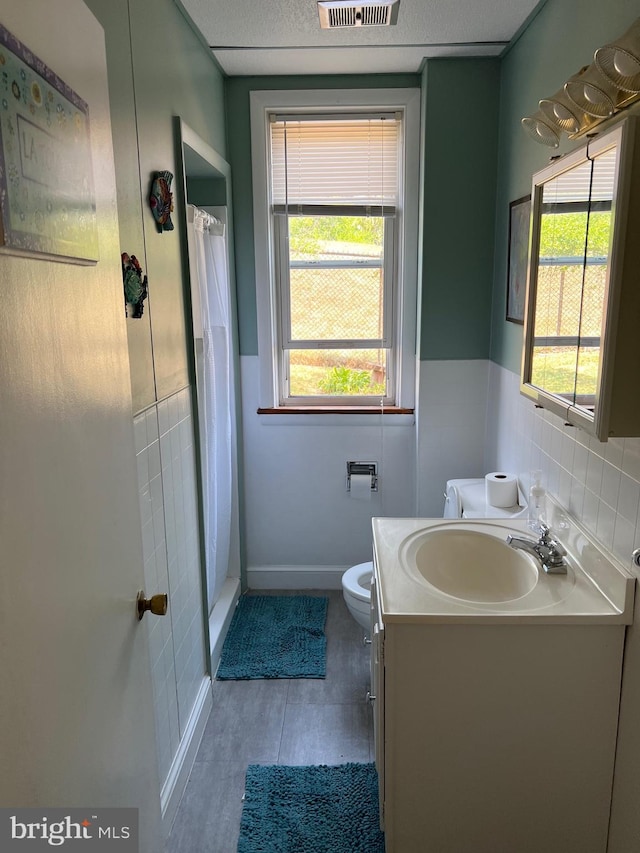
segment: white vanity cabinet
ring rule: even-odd
[[[606,851],[615,751],[625,624],[579,618],[558,621],[502,617],[479,619],[411,612],[420,609],[414,600],[404,607],[384,593],[403,572],[374,541],[374,579],[372,601],[372,660],[376,754],[380,786],[381,820],[386,839],[386,853],[601,853]]]
[[[384,664],[384,624],[382,618],[379,596],[379,586],[376,579],[375,567],[371,583],[371,686],[370,698],[373,706],[374,730],[375,761],[378,774],[379,794],[380,826],[384,831],[384,761],[385,757],[384,742],[384,696],[385,692],[384,677],[385,673]]]

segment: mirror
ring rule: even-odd
[[[636,395],[630,370],[638,368],[638,356],[628,341],[620,341],[618,318],[622,310],[632,310],[638,298],[633,296],[629,259],[624,257],[629,242],[625,238],[632,220],[637,222],[637,203],[630,189],[637,180],[638,154],[634,152],[634,124],[628,121],[616,129],[595,138],[576,151],[557,160],[533,177],[532,216],[522,382],[522,392],[574,425],[583,427],[603,440],[612,435],[639,435],[640,406],[631,399]],[[621,399],[613,399],[613,388]]]

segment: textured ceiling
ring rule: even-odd
[[[232,75],[409,72],[419,71],[424,57],[445,56],[498,56],[527,19],[546,0],[400,0],[397,25],[388,27],[368,27],[334,30],[320,30],[316,0],[179,0],[209,45],[225,73]]]

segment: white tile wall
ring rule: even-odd
[[[158,404],[160,451],[164,497],[164,513],[172,624],[180,731],[183,732],[196,699],[198,690],[206,671],[197,502],[197,488],[190,392],[188,388]]]
[[[452,478],[482,477],[489,469],[485,469],[485,431],[487,415],[487,387],[489,364],[486,360],[463,360],[457,361],[424,361],[419,364],[419,387],[417,416],[418,430],[418,449],[417,516],[436,517],[442,516],[446,481]]]
[[[144,617],[149,637],[156,720],[159,767],[162,781],[166,779],[205,674],[205,654],[197,512],[197,493],[190,393],[188,388],[135,417],[134,422],[142,527],[146,593],[169,592],[169,610],[167,618]]]
[[[502,469],[516,472],[528,490],[531,470],[541,469],[543,484],[579,521],[626,565],[630,566],[631,551],[640,545],[640,438],[615,438],[602,443],[577,428],[565,425],[562,419],[543,409],[538,409],[519,392],[519,376],[490,362],[488,404],[486,469]]]

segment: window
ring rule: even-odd
[[[256,168],[254,145],[254,207],[260,355],[263,378],[263,406],[280,408],[412,406],[415,321],[415,256],[407,264],[406,245],[416,245],[407,232],[417,231],[417,214],[407,229],[406,166],[406,105],[377,109],[355,103],[332,112],[307,107],[292,109],[267,106],[268,97],[281,93],[258,93],[264,103],[252,110],[252,133],[263,141],[263,170]]]

